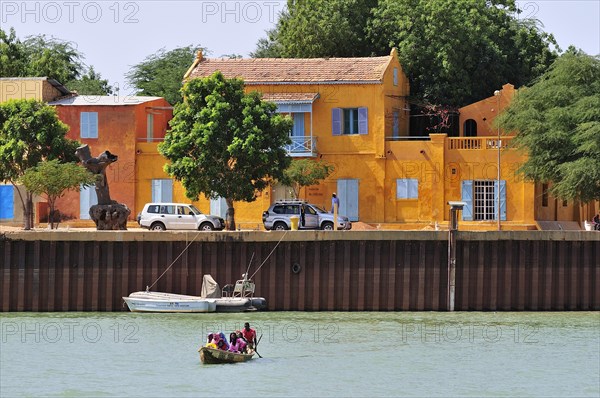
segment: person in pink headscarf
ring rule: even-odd
[[[238,336],[236,332],[232,332],[230,335],[230,346],[229,351],[237,353],[245,353],[246,351],[246,344],[242,338],[238,338]]]

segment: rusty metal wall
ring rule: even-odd
[[[150,285],[173,263],[168,271],[151,290],[200,295],[203,274],[210,273],[221,286],[240,278],[252,260],[249,271],[257,285],[256,295],[267,298],[269,310],[330,311],[437,311],[447,309],[447,242],[441,234],[427,236],[423,239],[390,239],[385,233],[382,239],[342,239],[314,239],[324,235],[309,235],[291,240],[265,239],[216,239],[190,242],[188,238],[177,240],[110,239],[26,240],[3,237],[0,241],[0,283],[1,311],[125,311],[122,297]],[[455,310],[474,311],[600,310],[600,240],[554,239],[476,239],[468,234],[458,238]]]

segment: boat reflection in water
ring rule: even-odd
[[[235,285],[225,285],[222,290],[211,275],[203,275],[202,291],[200,296],[194,296],[160,292],[147,291],[136,291],[123,299],[131,312],[182,312],[186,313],[193,312],[205,313],[210,312],[234,312],[253,311],[266,309],[267,305],[266,300],[261,297],[254,297],[255,284],[244,275],[243,279],[236,281]]]

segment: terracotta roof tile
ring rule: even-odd
[[[246,84],[275,84],[282,83],[303,84],[326,83],[332,84],[339,83],[351,83],[364,82],[377,83],[382,81],[385,70],[393,55],[378,57],[344,58],[300,58],[296,59],[288,58],[214,59],[202,59],[191,71],[189,78],[206,77],[219,70],[228,78],[239,77],[243,78]]]

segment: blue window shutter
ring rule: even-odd
[[[299,137],[301,137],[305,135],[304,114],[305,113],[294,113],[293,116],[293,121],[292,136]]]
[[[418,199],[418,180],[416,179],[409,179],[407,180],[408,184],[408,199]]]
[[[463,207],[462,214],[462,221],[473,221],[473,180],[463,180],[462,183],[462,201],[467,204]]]
[[[222,197],[218,197],[217,199],[210,199],[210,214],[213,215],[219,216],[223,218],[227,218],[226,217],[227,208],[226,199]]]
[[[500,218],[502,221],[506,221],[506,180],[500,180],[500,188],[499,192],[500,196]],[[498,203],[498,181],[495,181],[494,188],[495,186],[494,193],[494,197],[495,203]],[[496,218],[497,220],[497,213]]]
[[[151,182],[152,202],[156,203],[160,202],[161,194],[160,195],[161,187],[160,180],[155,179]]]
[[[395,67],[393,70],[393,85],[396,86],[398,85],[398,68]]]
[[[336,136],[337,135],[341,135],[342,123],[342,109],[340,108],[333,108],[332,111],[332,135]]]
[[[399,113],[398,111],[394,111],[393,114],[393,125],[392,136],[394,137],[398,137],[399,135]]]
[[[364,135],[368,134],[368,108],[364,107],[360,107],[362,108],[358,108],[359,133],[359,134]]]
[[[91,206],[98,204],[98,200],[94,186],[85,187],[81,186],[80,193],[80,219],[90,219],[89,211]]]
[[[90,206],[89,201],[89,194],[88,189],[90,188],[84,188],[80,189],[80,219],[89,219],[89,210]]]
[[[406,199],[408,196],[408,191],[407,180],[405,179],[398,179],[396,180],[397,184],[397,190],[396,199]]]
[[[86,112],[81,112],[80,115],[80,137],[83,138],[87,138],[88,136],[89,125],[88,118],[88,113]]]
[[[172,202],[173,192],[172,179],[153,179],[152,182],[152,201],[158,203],[165,203]]]
[[[98,138],[98,113],[96,112],[92,112],[90,113],[89,124],[90,125],[89,136],[91,138]]]
[[[173,200],[173,184],[171,179],[167,179],[163,180],[161,196],[162,202],[172,202]]]

